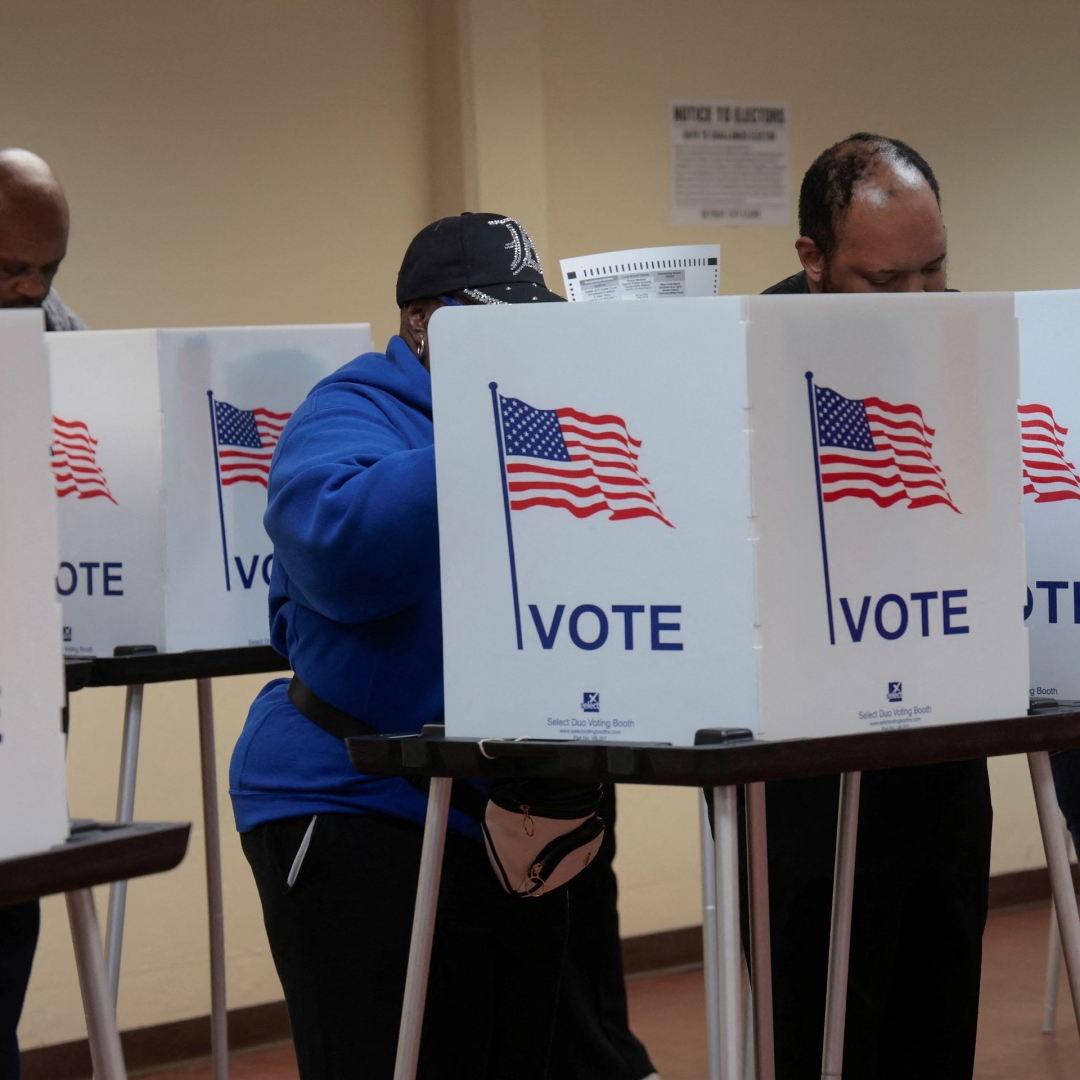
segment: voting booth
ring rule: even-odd
[[[431,321],[443,601],[447,735],[688,743],[703,727],[745,727],[770,740],[1019,716],[1027,709],[1028,641],[1018,613],[1025,590],[1017,427],[1018,357],[1012,294],[900,296],[729,297],[663,302],[442,310]]]
[[[0,860],[46,849],[64,841],[68,833],[61,712],[63,704],[62,662],[56,643],[61,629],[60,609],[52,586],[57,554],[56,508],[45,450],[49,442],[49,382],[41,311],[0,311],[0,599]]]
[[[1031,653],[1030,696],[1036,700],[1080,700],[1080,517],[1080,402],[1080,291],[1016,293],[1021,359],[1021,391],[1019,409],[1023,463],[1023,515],[1026,537],[1028,576],[1023,618],[1029,630]]]
[[[111,656],[118,647],[153,646],[160,652],[267,645],[267,595],[272,566],[272,546],[262,526],[270,461],[286,421],[315,383],[372,346],[368,324],[347,325],[80,332],[48,335],[53,387],[51,460],[60,520],[60,556],[55,586],[63,602],[63,642],[67,655]]]

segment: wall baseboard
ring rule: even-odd
[[[186,1061],[210,1056],[210,1024],[209,1015],[123,1032],[121,1038],[129,1072],[169,1067]],[[702,960],[702,931],[698,925],[622,939],[623,965],[627,976],[638,977],[657,971],[701,966]],[[279,1001],[229,1011],[229,1044],[233,1051],[286,1042],[292,1037],[285,1002]],[[22,1056],[22,1080],[89,1080],[92,1071],[88,1044],[85,1039],[23,1051]],[[1045,867],[995,876],[990,879],[989,902],[991,912],[1050,900],[1049,874]],[[1075,887],[1080,891],[1080,872],[1075,864],[1072,868]]]
[[[629,978],[665,970],[701,966],[703,953],[702,930],[700,924],[676,929],[626,938],[622,942],[622,953],[624,972]]]
[[[992,912],[1008,908],[1042,902],[1048,902],[1052,896],[1048,869],[1043,867],[993,876],[989,882],[989,907]],[[1071,864],[1074,891],[1080,892],[1080,872],[1076,864]]]
[[[623,939],[623,961],[625,974],[632,977],[668,969],[698,966],[702,963],[702,934],[700,925]],[[989,909],[993,912],[1027,905],[1049,902],[1051,895],[1049,873],[1045,867],[993,876],[989,882]],[[1074,890],[1080,893],[1080,871],[1075,863],[1072,868]]]
[[[121,1032],[121,1039],[127,1068],[130,1073],[174,1066],[185,1061],[208,1057],[210,1053],[210,1019],[209,1015]],[[284,1000],[254,1006],[229,1010],[228,1017],[229,1046],[233,1051],[289,1041],[292,1033]],[[22,1051],[21,1056],[22,1080],[90,1080],[92,1070],[88,1041],[84,1039]]]

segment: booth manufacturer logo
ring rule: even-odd
[[[110,492],[106,478],[96,459],[98,441],[91,436],[88,425],[81,421],[70,421],[54,416],[52,442],[50,446],[50,462],[53,473],[57,497],[63,498],[74,493],[79,500],[103,497],[116,505],[116,500]]]
[[[902,683],[898,681],[888,683],[887,699],[891,702],[902,702],[903,698],[902,691]]]
[[[584,692],[581,708],[583,712],[600,712],[600,699],[599,692]]]

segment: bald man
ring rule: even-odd
[[[65,306],[51,284],[66,254],[69,228],[69,210],[63,190],[47,163],[29,151],[17,149],[0,150],[0,308],[38,307],[44,310],[47,331],[81,330],[86,328],[78,316]]]
[[[896,1078],[970,1080],[973,1069],[981,969],[981,940],[986,917],[992,813],[986,764],[983,760],[868,772],[862,781],[843,1076],[847,1080],[890,1080]],[[861,132],[826,150],[808,169],[800,191],[798,253],[803,270],[765,291],[772,294],[847,292],[936,292],[945,291],[947,247],[937,180],[926,161],[905,143]],[[767,806],[777,1080],[816,1080],[820,1078],[839,776],[768,783]]]
[[[0,150],[0,308],[36,307],[43,309],[47,331],[85,330],[82,321],[64,305],[51,284],[66,253],[70,214],[64,192],[48,165],[38,156],[22,149]],[[17,1029],[31,970],[41,920],[37,901],[0,909],[0,1079],[17,1080],[20,1071]]]

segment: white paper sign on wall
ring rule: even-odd
[[[719,99],[676,99],[670,104],[671,173],[671,218],[674,225],[757,225],[786,226],[789,222],[790,154],[790,108],[787,102]]]
[[[164,652],[267,644],[267,593],[272,564],[270,543],[262,526],[270,458],[287,419],[315,383],[372,346],[368,324],[355,325],[80,332],[48,336],[53,382],[53,465],[60,512],[61,554],[56,586],[63,600],[65,650],[72,655],[112,655],[116,647],[151,645]]]
[[[1026,634],[1017,614],[1024,574],[1016,421],[1017,355],[1011,296],[740,298],[439,312],[431,322],[443,597],[447,730],[454,735],[595,738],[690,743],[700,727],[744,726],[775,739],[1019,715],[1026,706]]]
[[[35,311],[0,311],[0,599],[0,860],[42,850],[64,841],[68,832],[65,781],[64,742],[60,724],[63,701],[62,657],[57,645],[62,620],[53,584],[57,555],[56,502],[45,451],[49,444],[49,388],[42,313]]]
[[[1016,293],[1016,309],[1020,330],[1021,373],[1020,420],[1023,455],[1023,513],[1026,537],[1028,576],[1024,617],[1029,630],[1031,649],[1030,694],[1035,699],[1080,700],[1080,508],[1080,364],[1080,291]]]

